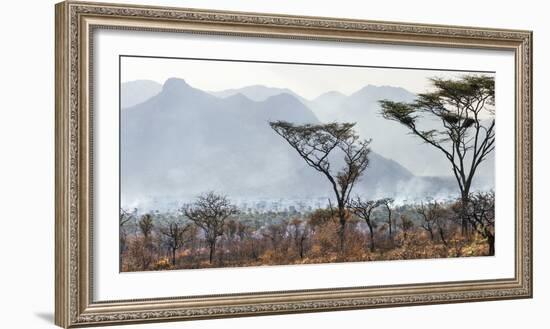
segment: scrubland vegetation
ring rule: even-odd
[[[418,204],[394,206],[390,200],[379,200],[368,205],[372,208],[362,208],[354,201],[355,207],[345,210],[344,249],[340,245],[340,221],[336,209],[325,208],[306,213],[294,212],[240,213],[222,196],[210,193],[200,197],[196,202],[173,213],[154,212],[140,215],[134,212],[122,211],[121,220],[121,271],[135,271],[218,267],[298,264],[458,257],[491,255],[494,251],[494,193],[473,194],[468,209],[469,227],[473,229],[466,235],[461,234],[462,220],[462,201],[444,202],[432,201]],[[197,214],[202,212],[220,216],[199,219]],[[184,215],[192,211],[196,221]],[[370,211],[368,221],[363,214]]]

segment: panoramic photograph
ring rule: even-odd
[[[202,59],[120,56],[120,166],[119,271],[125,272],[277,265],[288,265],[495,256],[495,73],[407,68],[395,68],[329,64],[287,63]]]

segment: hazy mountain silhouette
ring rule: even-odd
[[[123,111],[121,117],[121,185],[123,202],[134,202],[142,198],[188,198],[211,189],[238,198],[256,197],[279,198],[319,197],[332,195],[328,182],[321,174],[310,168],[288,144],[269,127],[268,121],[284,120],[296,123],[319,123],[318,117],[301,100],[286,91],[255,102],[240,92],[221,98],[190,86],[183,79],[168,79],[158,94],[139,104]],[[370,165],[365,175],[357,185],[355,192],[369,196],[385,196],[411,193],[421,195],[453,189],[452,183],[440,181],[434,183],[422,178],[417,178],[397,162],[389,159],[373,151],[370,157]]]
[[[415,174],[422,176],[449,175],[451,169],[446,159],[441,152],[426,144],[418,138],[410,135],[408,130],[398,123],[384,119],[380,114],[380,108],[379,101],[385,99],[396,101],[412,102],[417,96],[403,88],[390,86],[378,86],[368,85],[348,96],[336,91],[329,91],[312,100],[308,100],[285,88],[276,88],[255,85],[238,89],[231,89],[211,94],[224,97],[240,93],[254,100],[263,100],[270,96],[284,93],[293,95],[313,111],[321,122],[341,121],[352,122],[357,122],[356,128],[362,136],[373,139],[372,148],[385,157],[393,159]],[[494,185],[494,155],[493,153],[479,166],[477,183],[485,185]],[[422,129],[435,129],[440,127],[440,122],[423,121],[421,125]]]
[[[261,85],[254,85],[236,89],[229,89],[221,91],[210,91],[209,93],[217,97],[225,98],[236,94],[240,94],[244,95],[251,100],[256,101],[263,101],[270,97],[277,95],[284,94],[289,94],[293,96],[304,103],[307,101],[304,98],[287,88],[281,88],[269,87]]]
[[[162,85],[154,81],[148,80],[135,80],[137,81],[126,82],[121,84],[121,108],[126,108],[131,107],[143,102],[156,95],[161,91]]]

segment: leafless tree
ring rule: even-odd
[[[153,217],[149,214],[143,214],[138,222],[138,227],[142,234],[142,239],[134,241],[134,256],[139,259],[140,264],[142,269],[147,269],[153,260],[153,244],[151,238],[151,233],[153,229]]]
[[[302,221],[298,219],[293,219],[290,224],[292,225],[293,236],[296,248],[300,257],[300,259],[304,259],[305,246],[309,235],[307,223]]]
[[[138,225],[142,234],[146,240],[148,239],[150,235],[154,225],[152,216],[150,214],[146,214],[144,215],[143,215],[138,223]]]
[[[259,238],[260,234],[252,228],[247,226],[243,225],[241,230],[239,231],[239,235],[242,242],[244,242],[244,253],[246,257],[250,257],[253,261],[257,261],[260,255],[260,245]]]
[[[120,209],[119,220],[119,227],[122,227],[126,224],[131,220],[135,218],[135,215],[137,211],[137,209],[135,209],[131,212],[127,210],[123,209]]]
[[[382,205],[386,208],[388,216],[388,220],[389,236],[390,241],[392,241],[392,206],[394,202],[394,199],[392,198],[384,198],[379,200],[380,205]]]
[[[394,102],[386,100],[381,101],[382,114],[385,118],[396,121],[407,127],[411,133],[442,152],[448,160],[459,187],[463,206],[462,213],[462,234],[468,234],[468,219],[466,215],[472,182],[479,166],[495,148],[494,90],[494,77],[482,75],[466,75],[458,79],[451,79],[435,78],[431,79],[434,89],[430,92],[419,94],[415,102],[411,103]],[[430,117],[438,119],[441,125],[440,129],[423,130],[418,123],[423,117]]]
[[[137,209],[131,212],[124,209],[120,209],[119,218],[119,271],[122,271],[122,258],[123,254],[126,249],[127,245],[127,234],[125,229],[125,225],[135,218],[136,213]]]
[[[167,239],[167,243],[169,247],[171,252],[172,264],[174,267],[176,264],[176,251],[183,247],[187,239],[185,235],[188,230],[190,230],[191,225],[182,223],[177,221],[172,221],[165,227],[161,227],[160,231]]]
[[[446,247],[447,243],[445,236],[445,226],[443,222],[445,213],[445,209],[436,201],[431,201],[426,204],[422,203],[416,208],[416,212],[421,216],[423,221],[421,227],[429,233],[432,241],[434,241],[436,236],[438,236]]]
[[[495,221],[495,213],[494,202],[495,198],[494,191],[489,192],[479,192],[470,196],[470,200],[467,209],[468,209],[467,213],[473,227],[478,233],[486,239],[489,247],[488,255],[495,255],[495,233],[494,229]]]
[[[414,228],[414,223],[410,218],[410,217],[405,214],[402,214],[400,217],[401,220],[400,227],[403,233],[403,237],[405,241],[408,237],[409,232]]]
[[[369,229],[370,239],[369,249],[372,253],[375,249],[374,232],[375,224],[371,217],[374,210],[381,205],[380,200],[370,200],[366,201],[361,199],[360,197],[356,197],[349,202],[349,207],[352,213],[365,221]]]
[[[268,240],[271,245],[272,251],[278,251],[282,242],[285,238],[286,233],[286,229],[288,222],[283,221],[280,223],[272,223],[265,227],[261,230],[261,234],[264,238]]]
[[[194,203],[184,206],[182,210],[185,216],[203,230],[210,250],[209,257],[209,262],[212,263],[216,248],[216,243],[219,236],[223,235],[225,220],[238,213],[236,206],[232,205],[226,196],[216,194],[213,192],[209,192],[198,197]]]
[[[271,128],[288,142],[291,147],[296,150],[308,165],[324,175],[330,183],[336,197],[340,225],[339,229],[340,251],[344,250],[346,215],[346,208],[354,186],[368,166],[369,162],[368,156],[370,152],[370,140],[361,140],[354,130],[355,123],[338,123],[297,125],[284,121],[270,122]],[[337,154],[342,155],[344,166],[335,172],[329,156],[333,157]]]

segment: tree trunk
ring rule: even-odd
[[[494,235],[490,234],[489,234],[487,238],[487,242],[489,246],[489,250],[488,255],[490,256],[494,256],[495,254],[495,248],[494,243],[495,245],[495,239]]]
[[[172,248],[172,265],[175,266],[176,264],[176,248]]]
[[[461,207],[461,232],[462,236],[468,236],[469,234],[467,208],[469,200],[468,191],[467,192],[466,190],[462,192],[461,199],[462,204]]]
[[[431,241],[434,241],[434,234],[432,229],[429,230]]]
[[[338,212],[340,225],[339,229],[340,249],[341,253],[345,252],[344,251],[345,237],[345,226],[346,222],[345,215],[345,211],[343,203],[339,202],[338,206],[339,206]]]
[[[439,229],[439,233],[441,240],[445,246],[446,247],[448,247],[448,244],[444,236],[443,230],[440,227]]]
[[[210,248],[209,259],[209,263],[212,264],[213,258],[215,251],[215,242],[210,242]]]
[[[392,240],[392,223],[391,216],[392,212],[391,214],[391,210],[388,206],[388,216],[389,232],[389,236],[391,242]]]
[[[374,233],[373,228],[370,222],[367,222],[367,224],[369,228],[370,241],[369,242],[369,250],[372,252],[374,252],[375,248],[374,239]]]

